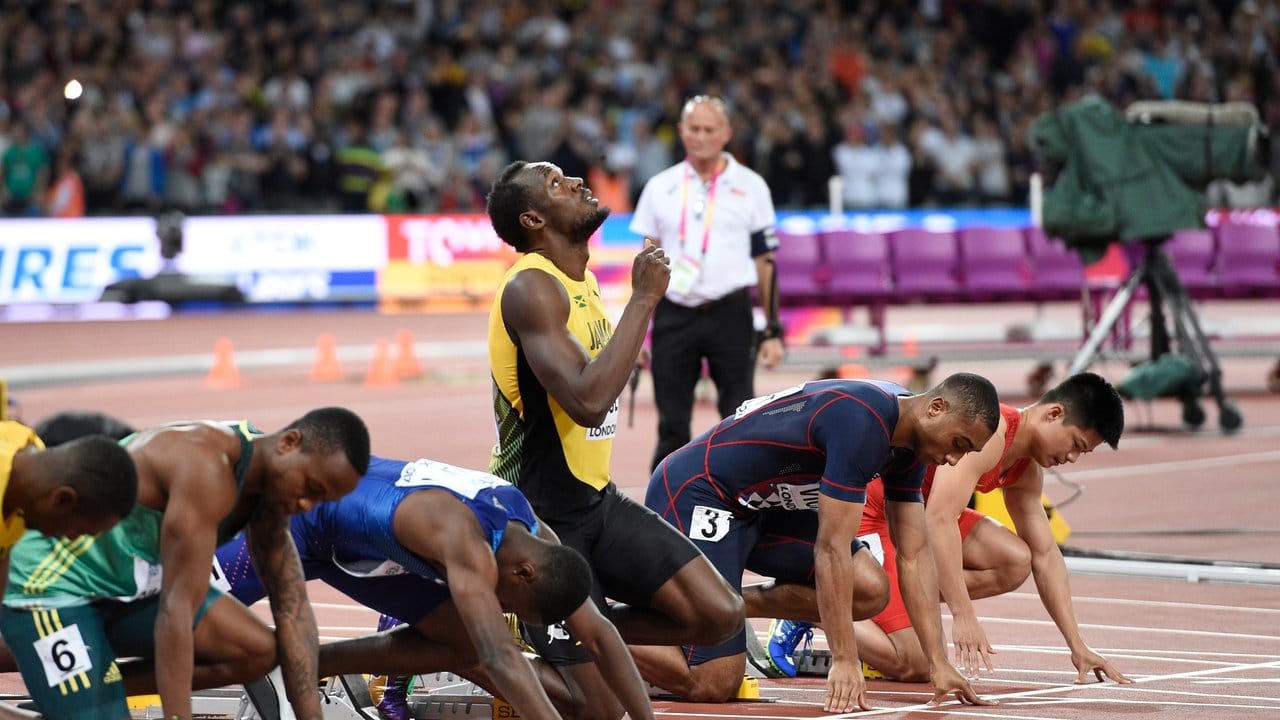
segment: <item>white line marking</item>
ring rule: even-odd
[[[1165,462],[1128,465],[1115,465],[1110,467],[1073,471],[1065,476],[1072,481],[1106,478],[1114,479],[1129,476],[1161,474],[1173,471],[1183,472],[1224,467],[1236,467],[1256,463],[1266,463],[1280,459],[1280,451],[1266,451],[1253,453],[1231,453],[1222,455]]]
[[[1280,668],[1280,661],[1239,666],[1230,668],[1219,668],[1145,677],[1133,679],[1138,684],[1169,680],[1197,678],[1219,674],[1261,669]],[[843,720],[847,718],[860,718],[891,713],[918,711],[930,713],[944,712],[962,707],[958,702],[951,701],[941,706],[920,705],[862,712],[854,714],[843,714],[824,716],[820,720]],[[1054,693],[1119,687],[1113,683],[1091,683],[1083,685],[1073,684],[1055,688],[1047,688],[992,696],[987,699],[1002,700],[1038,697]],[[972,715],[976,717],[1001,717],[993,715]],[[1156,700],[1147,704],[1157,704]],[[973,713],[965,712],[967,716]]]
[[[1145,607],[1164,607],[1197,610],[1203,610],[1245,612],[1251,612],[1271,614],[1280,614],[1280,608],[1268,608],[1235,606],[1150,600],[1143,600],[1082,596],[1073,596],[1073,601],[1077,603],[1086,602],[1110,605],[1129,605]],[[1040,604],[1039,594],[1020,592],[1011,592],[997,597],[1005,597],[1022,600],[1034,600]]]
[[[1239,658],[1247,660],[1260,660],[1265,661],[1280,660],[1280,655],[1274,654],[1245,653],[1166,649],[1140,648],[1103,648],[1099,647],[1093,649],[1102,654],[1108,656],[1130,653],[1135,654],[1158,652],[1163,655],[1176,656],[1187,656],[1198,659],[1206,657]],[[996,649],[1000,650],[1005,649],[1014,651],[1067,653],[1066,648],[1062,646],[1052,645],[995,645]]]
[[[1280,636],[1242,633],[1232,633],[1171,628],[1154,628],[1120,625],[1096,624],[1080,623],[1079,628],[1086,629],[1141,633],[1184,635],[1220,638],[1230,638],[1272,641],[1280,641]],[[983,623],[1003,623],[1008,624],[1056,627],[1052,621],[994,617],[983,618]]]

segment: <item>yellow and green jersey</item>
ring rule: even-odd
[[[510,339],[501,310],[503,292],[510,278],[525,270],[546,272],[564,287],[569,299],[568,331],[579,341],[591,359],[598,355],[612,335],[612,325],[606,314],[595,275],[588,270],[581,281],[571,279],[545,257],[529,252],[510,268],[499,287],[490,315],[488,337],[497,441],[489,471],[521,488],[540,518],[547,519],[593,504],[610,481],[610,458],[618,417],[618,402],[616,398],[604,422],[594,428],[578,425],[538,381],[520,347]]]

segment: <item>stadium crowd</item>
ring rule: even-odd
[[[284,211],[479,211],[495,173],[511,159],[548,159],[587,181],[618,210],[628,210],[646,179],[681,156],[674,128],[683,99],[697,92],[720,94],[734,107],[733,154],[765,177],[780,208],[827,206],[829,176],[840,175],[846,208],[1023,204],[1034,162],[1027,129],[1040,113],[1092,91],[1122,107],[1137,99],[1177,98],[1203,102],[1252,101],[1270,127],[1280,126],[1280,4],[1273,0],[921,0],[911,3],[822,0],[533,0],[523,4],[494,0],[271,0],[257,3],[210,0],[0,0],[0,196],[6,216],[117,214],[176,208],[197,213]]]

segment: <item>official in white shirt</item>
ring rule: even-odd
[[[756,361],[767,370],[776,367],[783,357],[782,327],[779,321],[774,260],[776,218],[768,187],[762,177],[723,151],[732,136],[727,105],[719,98],[699,94],[685,102],[678,131],[687,155],[684,161],[657,174],[645,184],[629,229],[660,244],[671,258],[671,278],[666,295],[655,310],[651,340],[652,372],[659,419],[658,438],[652,466],[689,441],[695,388],[705,358],[717,390],[719,414],[726,416],[755,394],[753,380]],[[767,325],[757,346],[749,288],[757,286]]]

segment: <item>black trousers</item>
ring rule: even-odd
[[[717,391],[717,407],[722,417],[732,414],[740,404],[754,396],[755,340],[751,303],[748,291],[744,289],[696,308],[690,308],[662,299],[655,311],[651,341],[652,373],[656,406],[659,414],[658,439],[650,471],[669,454],[689,442],[695,390],[705,360]]]

